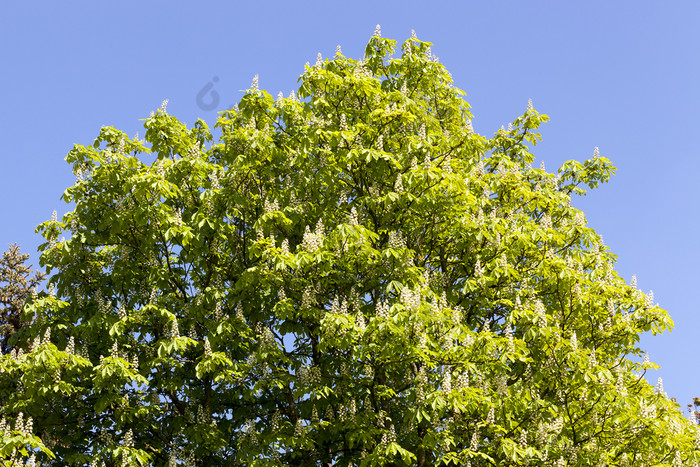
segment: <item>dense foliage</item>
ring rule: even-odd
[[[20,457],[29,447],[46,449],[36,455],[46,465],[330,465],[613,466],[692,465],[697,461],[696,430],[662,391],[648,384],[642,373],[655,367],[637,346],[641,331],[661,332],[673,324],[664,310],[614,271],[615,258],[569,199],[607,180],[615,168],[597,152],[586,162],[567,161],[555,174],[531,166],[538,127],[548,119],[531,107],[490,139],[473,132],[469,108],[444,67],[431,55],[430,44],[411,36],[392,59],[396,44],[375,33],[361,62],[341,55],[306,66],[297,95],[272,97],[254,83],[235,109],[223,113],[217,123],[217,142],[201,120],[190,129],[162,108],[145,121],[145,142],[104,127],[93,146],[76,146],[67,157],[79,179],[63,195],[76,209],[38,228],[47,240],[41,256],[56,294],[42,293],[24,308],[33,324],[19,332],[29,348],[0,360],[2,455]]]
[[[4,252],[0,258],[0,352],[9,354],[13,348],[9,343],[10,339],[24,324],[21,316],[24,303],[30,297],[45,278],[44,274],[38,271],[32,271],[32,266],[25,264],[31,255],[25,253],[21,253],[18,245],[14,244],[9,246],[8,250]],[[18,346],[14,346],[14,350],[18,350]]]

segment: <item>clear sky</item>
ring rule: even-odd
[[[112,125],[132,135],[142,129],[140,120],[169,98],[168,112],[191,125],[199,117],[213,125],[218,112],[236,102],[258,73],[261,87],[273,93],[295,89],[305,62],[333,55],[339,43],[345,55],[359,59],[377,23],[382,25],[382,35],[403,42],[414,28],[419,38],[434,43],[433,51],[450,72],[472,106],[475,130],[488,136],[523,112],[530,97],[536,109],[552,117],[535,152],[552,172],[565,160],[590,158],[596,145],[619,169],[610,183],[573,203],[585,211],[589,222],[619,257],[617,269],[628,281],[636,273],[641,290],[653,290],[656,301],[669,311],[677,327],[670,335],[642,337],[642,345],[662,368],[648,378],[653,382],[661,375],[667,393],[684,405],[700,393],[700,374],[696,365],[700,339],[695,333],[700,290],[700,249],[697,240],[699,206],[697,121],[700,110],[700,2],[694,1],[466,1],[325,1],[203,2],[157,1],[85,2],[4,2],[0,21],[0,250],[17,241],[37,264],[35,225],[49,219],[54,208],[61,216],[70,208],[58,198],[75,180],[64,158],[74,143],[91,144],[103,125]]]

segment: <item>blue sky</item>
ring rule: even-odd
[[[16,2],[4,4],[0,23],[0,139],[0,197],[0,248],[17,241],[37,264],[35,227],[57,209],[60,216],[69,209],[58,197],[75,180],[64,158],[74,143],[91,144],[103,125],[112,125],[132,135],[142,129],[140,120],[169,98],[168,112],[191,125],[199,117],[213,125],[217,113],[238,100],[256,73],[260,75],[260,86],[274,94],[295,90],[305,62],[333,55],[339,43],[347,57],[360,58],[376,24],[381,24],[383,36],[403,42],[414,28],[420,39],[434,42],[433,51],[450,72],[472,106],[475,130],[488,136],[523,112],[530,97],[536,109],[552,117],[535,152],[551,172],[565,160],[590,158],[596,145],[619,169],[610,183],[574,202],[619,257],[617,269],[628,281],[636,273],[640,289],[654,291],[655,299],[669,311],[677,326],[671,334],[642,338],[642,344],[662,369],[649,377],[653,383],[661,375],[666,391],[684,405],[700,393],[700,373],[694,367],[700,346],[695,330],[698,309],[700,248],[696,239],[699,213],[697,120],[700,106],[700,2],[602,1],[499,1],[422,2],[402,1],[305,2],[204,2],[197,4],[175,1],[123,2]],[[208,83],[219,96],[219,104],[207,106],[213,94],[204,92],[198,106],[197,95]]]

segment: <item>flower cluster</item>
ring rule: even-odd
[[[625,385],[624,384],[624,372],[619,367],[617,372],[616,387],[616,391],[623,397],[627,395],[627,389]]]
[[[659,394],[664,395],[662,396],[666,397],[666,394],[663,387],[663,382],[661,377],[659,377],[657,381],[656,389],[656,393]]]
[[[75,345],[74,338],[72,335],[69,339],[68,343],[65,350],[68,355],[70,355],[74,354],[75,349]]]
[[[450,393],[452,390],[452,377],[451,372],[449,368],[447,368],[444,373],[442,382],[441,387],[442,392],[446,394]]]
[[[421,296],[420,292],[416,290],[412,290],[405,286],[400,293],[400,301],[410,310],[416,310],[420,306],[421,300]]]
[[[480,259],[477,259],[477,260],[474,266],[474,276],[478,279],[484,278],[483,277],[483,271]]]
[[[309,308],[315,305],[316,301],[314,294],[313,287],[309,285],[304,289],[302,297],[302,302],[301,304],[302,308]]]
[[[391,424],[388,431],[382,434],[381,443],[382,445],[386,445],[391,443],[395,443],[397,438],[396,439],[396,434],[395,429],[393,424]]]
[[[400,231],[390,231],[389,234],[388,247],[394,249],[406,249],[406,241]]]
[[[592,369],[596,367],[598,363],[597,360],[596,354],[596,350],[592,349],[589,355],[588,362],[588,367]]]
[[[322,229],[319,231],[318,225],[321,225],[320,220],[315,232],[311,232],[311,231],[308,225],[306,226],[302,242],[302,248],[310,252],[316,252],[321,248],[324,238],[323,230]]]
[[[264,199],[264,212],[267,213],[275,212],[279,210],[279,205],[277,200],[274,200],[270,203],[268,199]]]
[[[510,323],[507,323],[505,330],[505,335],[507,339],[507,349],[509,353],[513,353],[515,351],[514,338],[512,328]]]
[[[361,310],[357,312],[357,315],[355,320],[356,324],[361,332],[364,332],[366,328],[366,323],[364,315],[362,311]]]
[[[122,444],[125,447],[133,447],[134,445],[133,435],[133,431],[134,430],[131,429],[127,430],[124,436]]]
[[[263,349],[272,349],[276,347],[276,343],[274,335],[270,329],[271,328],[260,326],[260,322],[256,328],[257,331],[260,335],[260,347]]]
[[[171,328],[169,332],[169,337],[172,338],[178,338],[181,336],[180,335],[177,318],[176,318],[172,321],[171,326]]]
[[[535,303],[535,312],[537,319],[537,325],[540,327],[547,327],[547,321],[546,310],[544,305],[541,300],[537,299]]]
[[[321,375],[319,367],[314,367],[302,366],[298,372],[299,384],[303,387],[310,385],[320,384],[321,379]]]
[[[390,317],[389,307],[387,303],[383,301],[380,300],[376,305],[375,310],[376,316],[381,319],[389,319]]]
[[[546,213],[542,216],[541,220],[541,224],[543,229],[552,229],[552,220],[550,215]]]
[[[355,226],[359,225],[358,216],[358,214],[354,206],[351,210],[350,217],[349,221],[350,225]]]

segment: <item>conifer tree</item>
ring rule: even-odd
[[[7,354],[17,345],[10,345],[10,339],[24,324],[21,317],[22,306],[44,279],[45,275],[38,271],[32,274],[31,265],[25,265],[31,255],[21,253],[18,245],[14,244],[9,246],[9,250],[4,252],[0,260],[0,351]]]

